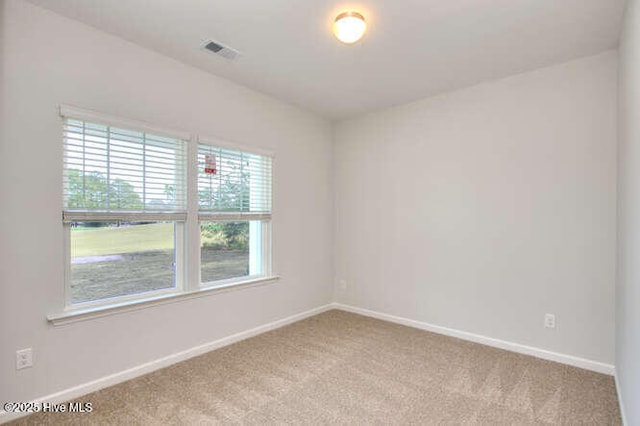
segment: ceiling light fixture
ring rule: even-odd
[[[365,32],[366,28],[366,23],[363,16],[359,13],[350,11],[348,12],[343,12],[336,17],[334,22],[333,29],[335,36],[342,42],[348,44],[352,44],[361,39]]]

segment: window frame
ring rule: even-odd
[[[92,111],[60,104],[59,113],[63,125],[66,118],[107,125],[137,131],[180,139],[186,143],[186,169],[184,174],[186,193],[186,216],[184,220],[164,219],[162,213],[149,213],[155,217],[149,221],[175,222],[174,247],[176,265],[175,270],[175,287],[76,303],[71,303],[71,222],[63,217],[64,283],[64,299],[59,309],[47,318],[56,325],[119,312],[217,293],[239,287],[259,285],[275,281],[279,278],[273,271],[273,235],[272,208],[268,218],[253,218],[249,215],[235,221],[261,220],[262,228],[262,263],[263,273],[259,275],[250,275],[201,283],[200,221],[221,221],[217,219],[203,219],[199,218],[198,193],[198,151],[201,144],[263,156],[268,156],[273,164],[275,155],[271,151],[229,142],[209,137],[205,138],[179,131],[170,130],[146,123],[115,117]],[[96,219],[97,221],[126,220],[127,214],[123,214],[122,218],[116,212],[107,214],[109,219]],[[273,184],[273,175],[271,175],[270,189]],[[270,202],[273,203],[273,197],[270,193]]]
[[[194,218],[196,222],[192,227],[195,233],[190,236],[197,241],[198,252],[196,256],[198,261],[196,276],[199,289],[214,289],[220,287],[224,287],[249,280],[266,279],[273,276],[273,226],[272,222],[273,202],[273,166],[275,160],[273,153],[267,150],[251,148],[242,145],[230,143],[213,137],[200,137],[196,136],[193,145],[194,154],[189,154],[189,159],[195,163],[193,169],[193,192],[187,194],[192,196],[193,206],[195,210]],[[268,196],[269,202],[269,212],[253,214],[249,212],[222,212],[210,215],[201,213],[198,201],[198,184],[199,170],[198,157],[202,146],[207,146],[213,149],[221,149],[240,152],[246,154],[259,156],[270,161],[269,169],[271,181],[268,186],[270,192]],[[202,282],[200,261],[201,255],[200,222],[242,222],[244,221],[260,221],[262,225],[262,231],[261,252],[263,273],[259,275],[250,275],[206,282]],[[225,215],[231,216],[227,219]]]

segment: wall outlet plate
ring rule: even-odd
[[[26,349],[16,351],[16,369],[18,370],[31,367],[33,366],[33,356],[31,347]]]
[[[554,314],[545,314],[544,319],[544,326],[547,328],[555,328],[556,326],[556,319]]]

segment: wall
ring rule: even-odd
[[[627,425],[635,425],[640,424],[640,333],[640,147],[640,80],[640,3],[636,0],[629,0],[620,44],[619,89],[619,140],[618,163],[618,275],[616,297],[617,301],[616,356],[616,366],[619,383],[620,397],[625,408]]]
[[[2,101],[8,107],[2,117],[2,141],[0,165],[2,176],[0,333],[0,401],[25,401],[67,388],[328,303],[331,299],[332,193],[331,161],[332,152],[330,123],[311,114],[177,62],[19,0],[2,1],[3,62]],[[106,113],[273,150],[276,154],[274,177],[274,218],[275,270],[283,277],[275,283],[57,327],[51,326],[44,317],[55,310],[63,296],[63,239],[61,219],[62,152],[61,125],[56,109],[60,102]],[[15,350],[28,347],[34,348],[34,368],[15,371]]]
[[[614,309],[616,194],[616,52],[607,52],[600,55],[534,71],[338,123],[334,131],[334,164],[336,176],[336,224],[335,283],[346,279],[346,289],[336,284],[335,299],[345,304],[609,364],[614,362]],[[543,328],[544,313],[557,315],[557,329]]]

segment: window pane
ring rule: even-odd
[[[272,161],[271,157],[206,145],[199,145],[198,152],[198,204],[200,211],[214,211],[257,212],[269,213],[271,209],[271,191]]]
[[[175,236],[176,222],[133,223],[113,222],[77,222],[71,224],[70,238],[71,248],[71,303],[79,303],[164,289],[176,288]]]
[[[254,228],[256,222],[242,221],[244,222],[200,222],[201,258],[201,282],[206,283],[226,279],[242,277],[256,274],[256,268],[252,267],[250,258],[254,260],[255,256],[250,256],[251,248],[261,236],[249,230]],[[261,258],[253,261],[255,263],[261,263]]]
[[[66,210],[129,211],[181,211],[186,209],[186,142],[182,140],[156,136],[142,132],[69,119],[65,119],[64,132],[64,206]]]

